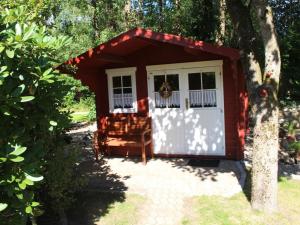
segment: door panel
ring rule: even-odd
[[[204,68],[182,69],[174,71],[169,70],[153,72],[149,74],[148,84],[150,109],[150,116],[152,116],[154,149],[154,153],[158,154],[213,155],[225,155],[224,131],[223,98],[223,86],[221,76],[221,72],[219,67],[202,67]],[[167,98],[162,98],[159,92],[161,85],[166,81],[172,88],[172,95]]]
[[[149,78],[148,88],[149,92],[150,115],[152,116],[154,151],[155,154],[178,154],[179,151],[185,149],[183,130],[184,130],[184,124],[183,119],[184,113],[182,109],[181,97],[180,92],[180,77],[178,73],[174,73],[166,71],[161,71],[152,74]],[[161,87],[165,81],[170,84],[172,91],[172,95],[168,98],[163,98],[159,92]]]
[[[215,67],[216,68],[202,68],[186,70],[184,76],[186,77],[187,81],[186,80],[188,94],[186,98],[188,102],[188,107],[185,111],[184,115],[185,125],[185,137],[187,154],[198,155],[225,155],[224,142],[224,127],[223,122],[224,118],[223,111],[222,87],[221,74],[219,68]]]

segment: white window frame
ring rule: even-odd
[[[110,113],[136,113],[137,111],[137,106],[136,87],[136,67],[129,67],[127,68],[107,69],[105,71],[107,75],[108,85],[109,109]],[[115,109],[114,107],[113,100],[113,77],[117,77],[118,76],[131,76],[132,88],[133,104],[132,102],[133,107],[131,108],[119,108]]]

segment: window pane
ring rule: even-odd
[[[154,78],[154,91],[157,92],[158,92],[160,88],[165,80],[165,76],[163,75],[155,75]]]
[[[123,88],[123,93],[132,93],[132,88]]]
[[[113,77],[113,88],[120,87],[121,87],[121,76],[117,76],[119,77]]]
[[[131,83],[131,76],[122,76],[122,81],[123,87],[131,87],[132,86]]]
[[[172,92],[173,91],[178,91],[179,89],[179,79],[178,74],[171,74],[167,75],[167,82],[170,84]]]
[[[199,73],[190,73],[188,74],[189,90],[200,90],[201,88],[201,74]]]
[[[120,88],[116,88],[114,89],[113,90],[113,94],[121,94],[122,93],[122,89]]]
[[[206,73],[202,73],[203,89],[216,89],[215,74],[214,72],[204,72]]]

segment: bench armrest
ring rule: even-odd
[[[152,130],[151,129],[147,129],[142,132],[141,133],[141,142],[144,143],[145,141],[145,136],[148,132],[149,133],[151,134]],[[152,137],[149,138],[152,139]]]
[[[152,130],[151,129],[147,129],[145,130],[140,134],[143,135],[144,135],[148,133],[151,133]]]

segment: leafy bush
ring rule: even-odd
[[[67,189],[71,192],[71,185],[73,182],[76,190],[76,181],[71,179],[73,170],[75,166],[75,157],[65,149],[66,142],[62,136],[70,123],[69,112],[59,110],[64,107],[64,98],[70,88],[63,75],[53,69],[58,63],[57,59],[60,49],[70,43],[69,39],[61,36],[55,37],[48,35],[45,27],[36,25],[24,7],[3,10],[0,15],[0,138],[0,222],[5,221],[5,224],[16,224],[21,225],[26,223],[27,217],[34,217],[37,212],[36,208],[40,205],[37,191],[44,180],[49,191],[47,194],[52,201],[68,201],[69,197],[65,194]],[[59,172],[56,165],[60,165]],[[65,158],[69,160],[66,164]],[[55,189],[55,192],[50,192]]]
[[[93,104],[90,105],[90,110],[88,116],[89,121],[95,121],[96,119],[96,106],[94,101],[93,100]],[[95,99],[94,97],[93,99]]]
[[[85,86],[78,80],[73,78],[73,77],[66,75],[64,77],[66,84],[67,84],[71,87],[67,93],[64,98],[64,104],[67,109],[71,109],[75,107],[74,106],[79,104],[82,100],[89,99],[92,95],[89,89]]]
[[[300,142],[299,141],[295,141],[295,142],[290,143],[288,147],[288,150],[295,152],[295,153],[300,152]]]

